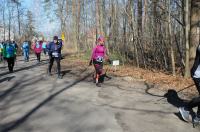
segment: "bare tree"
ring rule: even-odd
[[[94,41],[91,36],[102,34],[107,38],[107,46],[111,54],[118,56],[124,63],[128,62],[139,67],[162,70],[167,71],[175,75],[178,73],[176,70],[180,68],[185,70],[185,76],[188,76],[190,67],[188,64],[194,57],[194,50],[199,42],[199,33],[198,20],[200,12],[199,11],[199,5],[198,0],[189,1],[187,0],[124,0],[95,0],[97,1],[89,0],[63,0],[59,3],[65,3],[65,7],[61,4],[56,4],[60,11],[63,10],[63,16],[61,11],[57,17],[65,24],[62,29],[66,30],[68,33],[70,43],[75,47],[76,51],[93,47]],[[53,0],[44,0],[49,3],[57,3]],[[191,18],[190,16],[190,7],[192,4],[191,11]],[[190,27],[191,25],[191,35],[190,32]],[[81,40],[84,40],[84,45]],[[190,18],[192,23],[190,24]]]
[[[195,53],[196,48],[199,43],[199,35],[200,35],[199,31],[200,33],[199,28],[199,20],[200,8],[200,4],[199,0],[192,0],[191,3],[191,19],[190,17],[191,22],[190,25],[191,23],[190,38],[190,67],[191,67],[194,61],[195,55],[196,51]]]
[[[189,35],[190,31],[190,13],[191,5],[190,1],[186,0],[185,1],[185,26],[186,24],[185,33],[185,40],[186,54],[185,61],[186,59],[185,64],[185,77],[189,77],[190,75],[190,64],[189,66],[190,62],[189,64],[190,58],[190,43],[189,39],[190,33]]]

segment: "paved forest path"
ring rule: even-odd
[[[176,114],[178,111],[177,106],[181,104],[181,100],[169,98],[160,100],[161,97],[152,96],[146,92],[148,85],[141,80],[133,79],[130,82],[130,78],[126,77],[112,77],[112,79],[107,81],[99,88],[94,85],[91,79],[91,73],[93,72],[84,66],[80,69],[73,67],[63,67],[63,71],[64,75],[62,80],[56,79],[56,76],[48,77],[46,74],[48,60],[43,60],[38,66],[34,56],[32,56],[30,62],[26,63],[19,57],[14,73],[8,75],[7,68],[2,64],[0,64],[0,131],[3,132],[9,131],[18,132],[199,132],[200,128],[193,128],[191,123],[187,123],[178,118]],[[150,90],[150,92],[162,95],[163,92],[154,90]]]

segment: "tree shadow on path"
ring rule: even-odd
[[[25,67],[14,70],[14,73],[25,70],[27,70],[40,66],[47,64],[48,64],[48,60],[45,61],[41,63],[32,65]],[[5,73],[0,73],[0,76],[2,76],[10,74],[10,72],[3,72]]]
[[[146,83],[147,88],[146,88],[145,92],[149,95],[157,97],[161,97],[162,98],[156,101],[161,101],[161,100],[166,98],[168,103],[176,107],[177,108],[186,106],[188,104],[189,100],[181,99],[178,94],[180,92],[191,87],[192,86],[194,85],[191,85],[182,89],[183,90],[175,91],[174,89],[170,89],[163,95],[157,95],[150,92],[150,89],[155,88],[154,85],[149,85]],[[178,113],[174,113],[180,120],[184,121],[181,116],[180,112],[176,112]],[[195,116],[195,115],[194,111],[190,111],[190,113],[193,119]]]
[[[0,79],[0,83],[4,82],[5,81],[9,81],[13,79],[14,78],[16,77],[14,76],[9,76],[11,77],[6,77],[2,79]]]
[[[65,71],[61,71],[63,77],[68,73],[72,71],[70,70],[63,70]]]
[[[70,84],[66,87],[56,92],[45,99],[37,105],[23,116],[20,118],[16,120],[5,124],[1,124],[0,126],[0,130],[1,132],[5,132],[10,131],[14,129],[26,121],[30,116],[36,112],[43,106],[49,102],[61,93],[65,91],[66,90],[67,90],[80,82],[84,80],[88,77],[91,76],[92,73],[87,73],[86,75],[78,79]]]

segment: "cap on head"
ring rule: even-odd
[[[53,40],[58,40],[58,36],[54,36]]]
[[[101,35],[100,35],[97,40],[97,42],[105,42],[105,38]]]

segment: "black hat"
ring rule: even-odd
[[[58,40],[58,36],[54,36],[53,40]]]

